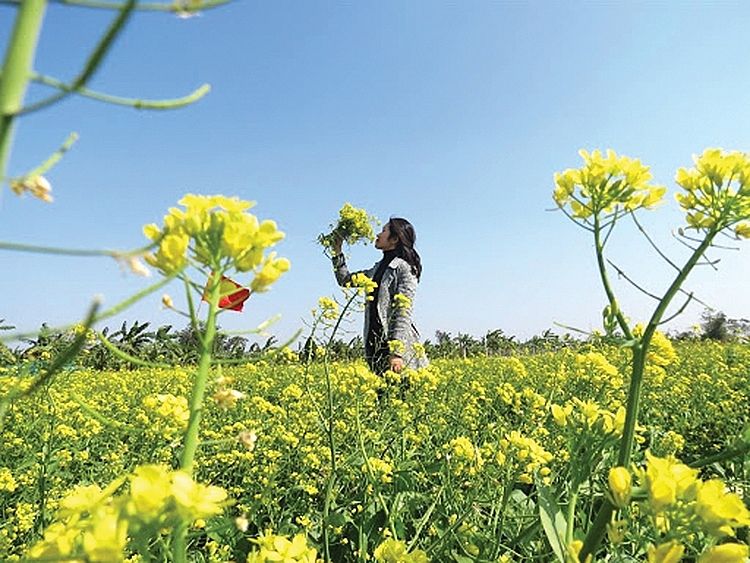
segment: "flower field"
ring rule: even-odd
[[[81,560],[159,560],[166,557],[170,509],[194,522],[187,533],[189,561],[314,561],[325,556],[334,561],[576,561],[583,534],[605,496],[617,505],[597,561],[744,561],[750,520],[747,508],[750,462],[737,453],[750,441],[750,346],[693,342],[673,347],[665,337],[655,339],[646,367],[633,466],[606,475],[616,464],[616,449],[623,426],[629,358],[625,350],[601,344],[537,355],[432,362],[430,367],[381,380],[359,363],[301,363],[292,353],[251,364],[217,367],[211,372],[194,469],[195,483],[168,476],[178,462],[190,411],[187,400],[193,368],[100,372],[81,370],[63,371],[42,391],[13,404],[6,415],[0,448],[0,550],[3,560],[60,560],[83,549]],[[86,524],[97,512],[120,502],[129,517],[127,534],[116,524]],[[131,541],[137,522],[165,528],[143,546]],[[8,389],[19,376],[10,368],[0,376],[0,386]]]

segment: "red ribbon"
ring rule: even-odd
[[[219,308],[223,309],[227,309],[240,312],[243,310],[244,303],[250,296],[250,290],[246,288],[234,281],[222,275],[220,282],[220,292],[221,296],[218,303]],[[206,286],[202,298],[203,301],[208,301],[209,290],[208,285],[210,278]],[[239,289],[236,291],[231,291],[234,289]]]

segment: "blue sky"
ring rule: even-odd
[[[184,21],[168,14],[138,13],[89,86],[117,95],[146,98],[179,97],[207,81],[212,93],[192,107],[172,112],[144,112],[71,97],[61,104],[21,120],[11,158],[11,174],[19,174],[43,160],[72,130],[81,134],[77,145],[49,175],[56,201],[51,205],[15,197],[5,187],[0,196],[0,240],[81,248],[130,249],[144,244],[140,226],[159,219],[184,193],[223,193],[257,201],[256,215],[276,220],[288,236],[277,250],[292,261],[292,270],[269,293],[253,297],[242,315],[223,315],[221,325],[231,329],[250,328],[278,312],[283,316],[273,331],[283,339],[300,327],[319,297],[338,292],[329,265],[314,240],[347,201],[383,218],[405,216],[415,225],[425,269],[416,304],[416,322],[425,337],[432,338],[436,329],[480,335],[495,327],[527,339],[558,322],[587,329],[597,328],[605,298],[597,278],[590,237],[558,213],[550,211],[553,172],[579,165],[578,148],[611,148],[651,165],[656,180],[671,189],[666,204],[642,217],[653,236],[676,261],[686,260],[684,249],[669,234],[684,222],[672,196],[674,171],[708,146],[750,151],[750,51],[746,39],[750,9],[745,3],[473,2],[237,2]],[[95,294],[111,305],[153,282],[125,274],[109,259],[51,257],[0,252],[0,317],[24,330],[79,319]],[[52,5],[47,12],[35,67],[39,72],[70,80],[112,16],[110,12]],[[748,248],[713,252],[720,270],[701,267],[687,284],[700,298],[734,318],[750,317]],[[665,290],[673,274],[625,222],[612,239],[611,258],[632,277],[659,294]],[[108,324],[135,319],[182,326],[183,321],[161,308],[157,293]],[[625,310],[633,320],[645,320],[654,305],[624,282],[615,282]],[[352,268],[367,268],[379,258],[374,248],[356,247],[350,251]],[[7,41],[15,10],[0,5],[0,40]],[[697,305],[671,325],[685,328],[699,319],[702,308]],[[37,86],[28,92],[30,101],[45,93]],[[179,303],[179,286],[168,290]],[[351,324],[352,335],[359,331],[360,319]]]

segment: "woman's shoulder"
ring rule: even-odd
[[[398,273],[408,274],[413,275],[413,270],[411,265],[404,259],[399,257],[395,257],[390,263],[388,267],[395,270]]]

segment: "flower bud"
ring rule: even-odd
[[[631,493],[632,479],[629,471],[625,467],[619,466],[610,469],[608,477],[609,488],[615,505],[621,508],[627,506],[630,500]]]

